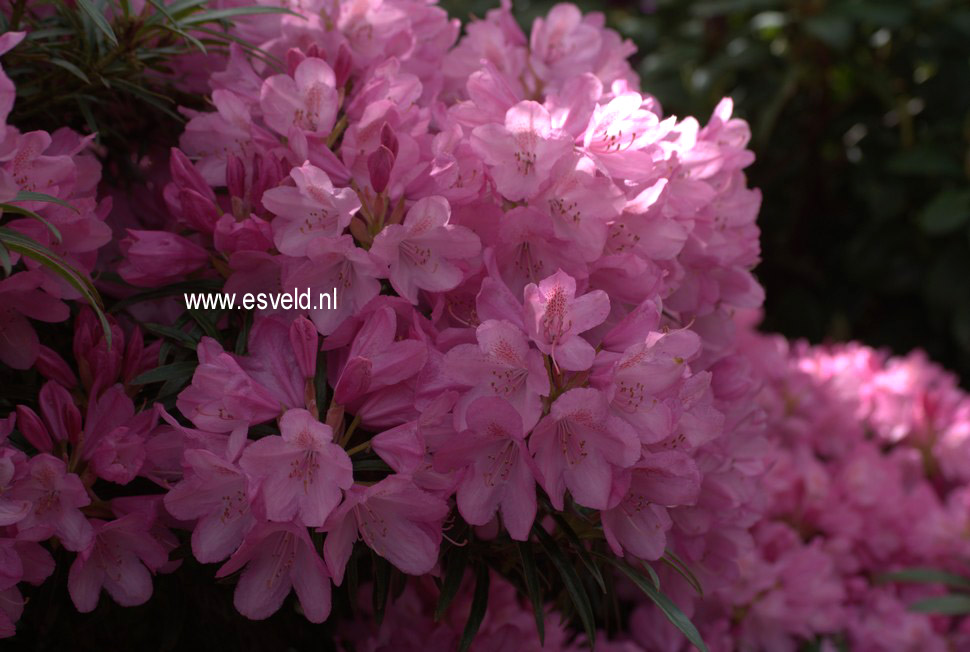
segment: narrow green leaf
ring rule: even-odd
[[[390,566],[389,562],[375,553],[372,555],[374,564],[373,574],[372,604],[376,625],[379,627],[382,623],[389,594],[388,588],[389,586]]]
[[[95,312],[104,331],[107,345],[110,351],[112,337],[111,330],[104,312],[102,300],[91,280],[45,246],[22,234],[5,227],[0,227],[0,243],[4,244],[9,249],[36,261],[63,279],[72,287],[77,290]]]
[[[933,597],[920,600],[910,605],[909,610],[914,612],[947,615],[961,615],[970,613],[970,595],[964,594],[948,594],[946,595]]]
[[[43,224],[51,233],[59,244],[63,239],[59,229],[42,216],[28,209],[10,204],[0,204],[0,209],[5,213],[10,213],[23,215],[36,220]]]
[[[59,58],[51,58],[50,63],[66,70],[87,84],[90,84],[90,80],[84,72],[74,64],[66,60]]]
[[[584,545],[578,535],[561,513],[553,511],[551,513],[554,519],[563,533],[570,542],[571,546],[578,555],[585,566],[599,586],[602,592],[606,592],[605,584],[600,570],[590,555],[589,551]]]
[[[444,579],[434,614],[434,620],[438,622],[447,610],[457,593],[464,576],[468,558],[467,546],[453,547],[448,556]]]
[[[12,266],[9,252],[4,244],[0,241],[0,265],[4,271],[5,276],[9,277],[12,272]]]
[[[544,620],[543,597],[531,542],[527,541],[517,542],[522,562],[524,580],[529,599],[532,606],[541,646],[544,644]]]
[[[588,596],[580,578],[575,569],[555,541],[540,524],[536,523],[533,527],[533,531],[559,573],[566,589],[581,621],[591,646],[595,644],[596,627],[592,608]]]
[[[215,339],[220,339],[220,334],[215,325],[219,315],[217,311],[213,310],[191,309],[187,309],[188,313],[197,324],[202,328],[206,335]],[[216,313],[213,319],[210,320],[209,313]]]
[[[158,26],[161,28],[170,31],[181,36],[205,54],[206,49],[203,43],[180,27],[179,23],[164,5],[164,1],[154,0],[147,1],[160,12],[169,22],[168,24],[163,23]]]
[[[195,350],[199,341],[187,333],[177,328],[161,324],[147,322],[143,324],[144,329],[156,335],[173,340],[190,349]]]
[[[658,606],[670,622],[687,637],[688,641],[702,652],[707,652],[708,650],[697,629],[675,603],[672,602],[668,596],[656,589],[652,582],[647,580],[643,575],[624,561],[620,559],[606,555],[598,555],[614,566],[627,577],[652,601]]]
[[[912,568],[883,574],[878,577],[879,582],[929,583],[938,583],[960,589],[970,589],[970,579],[956,574],[933,568]]]
[[[656,572],[648,563],[644,562],[642,565],[643,567],[648,573],[656,589],[660,590],[660,579]]]
[[[57,204],[70,209],[76,213],[80,212],[75,206],[65,201],[51,195],[43,193],[28,191],[19,191],[15,197],[9,201],[17,202],[18,201],[37,201]]]
[[[470,612],[460,639],[459,652],[467,652],[471,645],[477,633],[484,618],[488,603],[490,578],[489,567],[484,563],[480,563],[476,568],[476,584]]]
[[[362,459],[360,460],[352,460],[353,464],[353,470],[355,474],[366,472],[388,473],[393,470],[382,460],[378,459]]]
[[[144,385],[172,380],[172,379],[185,380],[192,376],[199,363],[194,360],[171,363],[145,372],[131,381],[131,385]]]
[[[253,5],[255,6],[231,8],[206,11],[194,14],[182,21],[182,25],[190,26],[199,24],[215,22],[242,16],[262,14],[287,14],[303,18],[303,16],[291,10],[280,7],[264,6]]]
[[[668,549],[660,560],[672,568],[686,580],[699,595],[703,597],[703,589],[699,581],[683,560],[672,551]]]
[[[91,0],[76,0],[77,4],[92,21],[97,28],[104,34],[113,45],[118,46],[118,40],[112,28],[105,18],[101,10],[92,3]]]

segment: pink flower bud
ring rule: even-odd
[[[245,199],[246,193],[246,170],[242,159],[235,154],[230,152],[227,157],[226,174],[226,181],[230,196]]]
[[[181,214],[176,216],[178,220],[192,229],[205,233],[211,233],[221,213],[217,206],[211,201],[195,191],[190,189],[184,189],[179,192],[179,200],[181,207]]]
[[[335,76],[336,87],[340,88],[344,86],[349,78],[353,61],[353,56],[348,46],[343,42],[339,47],[333,67]]]
[[[214,198],[212,189],[185,154],[179,148],[171,148],[170,171],[173,179],[176,185],[183,189],[189,189],[194,191],[207,198]]]
[[[371,185],[375,192],[380,193],[384,191],[389,183],[391,170],[394,162],[394,155],[390,149],[384,145],[380,145],[376,150],[369,155],[367,160],[368,172],[370,176]]]
[[[16,409],[18,428],[31,445],[41,452],[51,452],[53,444],[50,434],[38,415],[34,411],[28,407],[20,404]]]
[[[128,229],[129,236],[121,241],[120,245],[125,259],[119,267],[119,273],[125,280],[134,285],[151,287],[177,280],[202,267],[208,260],[208,253],[201,247],[181,236],[167,232]]]
[[[295,352],[297,361],[304,378],[313,378],[316,372],[316,361],[319,348],[317,331],[313,323],[306,318],[301,316],[292,322],[289,333],[291,343]]]
[[[53,380],[66,387],[70,388],[78,385],[78,380],[74,373],[63,358],[57,353],[48,347],[40,345],[35,365],[38,371],[48,380]]]
[[[288,75],[293,76],[297,67],[307,56],[303,51],[298,48],[292,48],[286,52],[286,69]]]

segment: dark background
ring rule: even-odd
[[[768,291],[764,328],[815,342],[855,339],[902,354],[917,346],[970,383],[970,0],[645,0],[641,2],[577,3],[585,10],[604,10],[609,24],[639,46],[634,62],[644,90],[658,97],[668,114],[697,116],[703,123],[723,94],[733,96],[738,114],[751,122],[756,162],[749,170],[750,183],[765,193],[761,217],[763,262],[756,272]],[[332,646],[330,625],[314,626],[286,607],[265,622],[249,622],[232,610],[232,582],[214,582],[215,566],[202,567],[188,558],[177,574],[156,577],[154,598],[144,606],[124,610],[103,596],[95,613],[80,616],[68,602],[66,580],[71,555],[60,554],[56,574],[40,587],[23,587],[29,599],[17,637],[0,644],[0,649],[25,650],[185,649],[189,642],[213,650],[325,650]],[[444,6],[463,21],[496,5],[492,1],[445,0]],[[525,26],[554,3],[516,0],[515,12]],[[335,593],[335,605],[347,602]]]
[[[633,63],[645,91],[657,96],[668,115],[695,115],[703,124],[722,95],[733,96],[737,114],[751,122],[756,162],[749,170],[749,183],[765,193],[761,216],[763,262],[756,272],[767,291],[765,329],[817,342],[855,339],[902,354],[918,346],[970,384],[970,0],[642,0],[638,2],[577,2],[586,11],[604,11],[608,24],[639,47]],[[481,16],[494,2],[447,0],[443,4],[455,17]],[[514,10],[523,25],[549,10],[553,2],[516,0]]]

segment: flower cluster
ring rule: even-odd
[[[281,64],[277,69],[238,46],[205,61],[212,111],[190,112],[180,142],[151,174],[158,201],[145,194],[112,211],[118,247],[103,251],[104,292],[117,295],[106,333],[89,307],[75,310],[72,356],[40,343],[27,319],[66,321],[75,290],[31,259],[1,283],[0,362],[44,377],[36,402],[21,402],[0,425],[0,636],[12,635],[23,606],[19,583],[40,583],[54,570],[50,547],[74,552],[67,585],[78,611],[95,610],[102,588],[121,605],[142,604],[152,594],[152,574],[176,569],[169,552],[183,545],[219,578],[232,576],[235,609],[252,620],[270,617],[295,593],[300,612],[313,624],[330,620],[335,587],[360,607],[332,630],[353,649],[451,649],[478,633],[474,649],[586,649],[681,650],[696,624],[712,649],[796,649],[801,642],[852,643],[862,649],[942,649],[956,623],[904,612],[909,600],[936,590],[877,583],[876,575],[916,564],[946,567],[967,554],[970,402],[949,377],[917,355],[897,361],[857,345],[815,349],[757,335],[743,316],[761,307],[764,292],[750,270],[758,263],[758,191],[747,188],[749,128],[723,99],[706,123],[664,115],[658,100],[640,90],[627,60],[633,49],[597,15],[561,3],[523,33],[506,3],[465,27],[425,0],[297,1],[285,12],[238,19],[233,33]],[[27,201],[54,229],[29,216],[9,223],[88,274],[112,233],[104,221],[112,203],[94,199],[100,171],[86,140],[69,131],[23,133],[7,126],[0,150],[0,200],[39,190],[68,205]],[[333,296],[333,304],[238,311],[186,309],[180,290],[200,286],[232,295],[302,291]],[[607,593],[606,580],[633,613],[613,641],[592,622],[592,606],[573,562]],[[561,610],[563,594],[585,635],[542,615]],[[0,113],[5,118],[15,90],[0,77]],[[539,596],[537,565],[557,591]],[[24,35],[0,36],[0,51]]]
[[[5,221],[4,228],[27,237],[83,274],[90,274],[96,262],[98,250],[111,240],[111,230],[104,221],[111,207],[110,200],[96,200],[96,189],[101,176],[101,167],[91,150],[92,136],[83,137],[70,129],[62,128],[50,133],[40,130],[24,133],[6,122],[15,101],[15,86],[0,68],[0,201],[11,214],[23,214],[22,218]],[[34,258],[3,247],[6,268],[17,266],[15,273],[9,273],[0,282],[0,363],[22,371],[33,366],[38,357],[39,339],[31,320],[62,323],[71,315],[66,301],[82,298],[78,289]],[[6,32],[0,38],[0,55],[17,46],[25,37],[25,32]]]
[[[640,92],[626,60],[631,48],[598,17],[561,4],[524,35],[505,6],[472,25],[459,43],[457,24],[432,5],[400,1],[279,17],[268,27],[263,48],[286,62],[283,73],[254,65],[238,48],[211,81],[214,112],[192,115],[172,162],[165,200],[175,223],[167,230],[128,230],[119,273],[131,284],[153,287],[209,274],[216,259],[228,293],[336,289],[338,307],[258,313],[243,356],[206,337],[198,347],[199,366],[176,406],[195,428],[185,439],[184,478],[164,499],[170,514],[193,525],[193,551],[200,562],[226,561],[220,576],[244,568],[235,603],[242,614],[259,619],[275,611],[293,587],[309,620],[325,620],[331,583],[340,585],[357,540],[407,574],[422,575],[435,569],[452,504],[466,524],[528,541],[543,497],[554,512],[577,508],[599,513],[608,548],[617,555],[657,561],[675,543],[707,576],[724,578],[751,518],[743,512],[754,481],[728,440],[757,434],[739,401],[751,385],[732,378],[730,311],[760,306],[762,290],[749,272],[758,257],[756,215],[761,196],[745,185],[748,129],[722,101],[707,126],[663,116],[657,100]],[[376,480],[355,472],[353,464],[375,455],[392,471]],[[323,378],[332,390],[328,406],[315,402]],[[309,536],[325,531],[322,559]],[[317,374],[317,350],[325,351],[325,377]],[[253,428],[276,423],[271,435]]]
[[[741,576],[736,584],[698,603],[695,620],[712,649],[753,649],[792,650],[812,639],[833,650],[843,644],[854,650],[957,650],[967,644],[967,622],[906,611],[909,604],[938,593],[939,586],[901,584],[880,579],[888,573],[913,568],[937,568],[960,572],[969,553],[966,479],[961,475],[970,455],[965,439],[970,430],[970,398],[956,387],[955,379],[918,352],[897,359],[856,343],[817,348],[801,343],[789,344],[782,337],[745,334],[742,348],[765,382],[757,400],[766,413],[772,447],[762,486],[768,502],[763,518],[752,530],[756,546],[740,558]]]

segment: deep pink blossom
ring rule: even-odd
[[[269,520],[287,522],[295,518],[304,525],[313,527],[320,526],[341,500],[341,489],[349,489],[353,481],[351,461],[345,452],[332,441],[332,429],[328,425],[318,422],[306,409],[287,410],[280,420],[281,436],[270,435],[250,444],[243,452],[239,466],[257,480]]]

